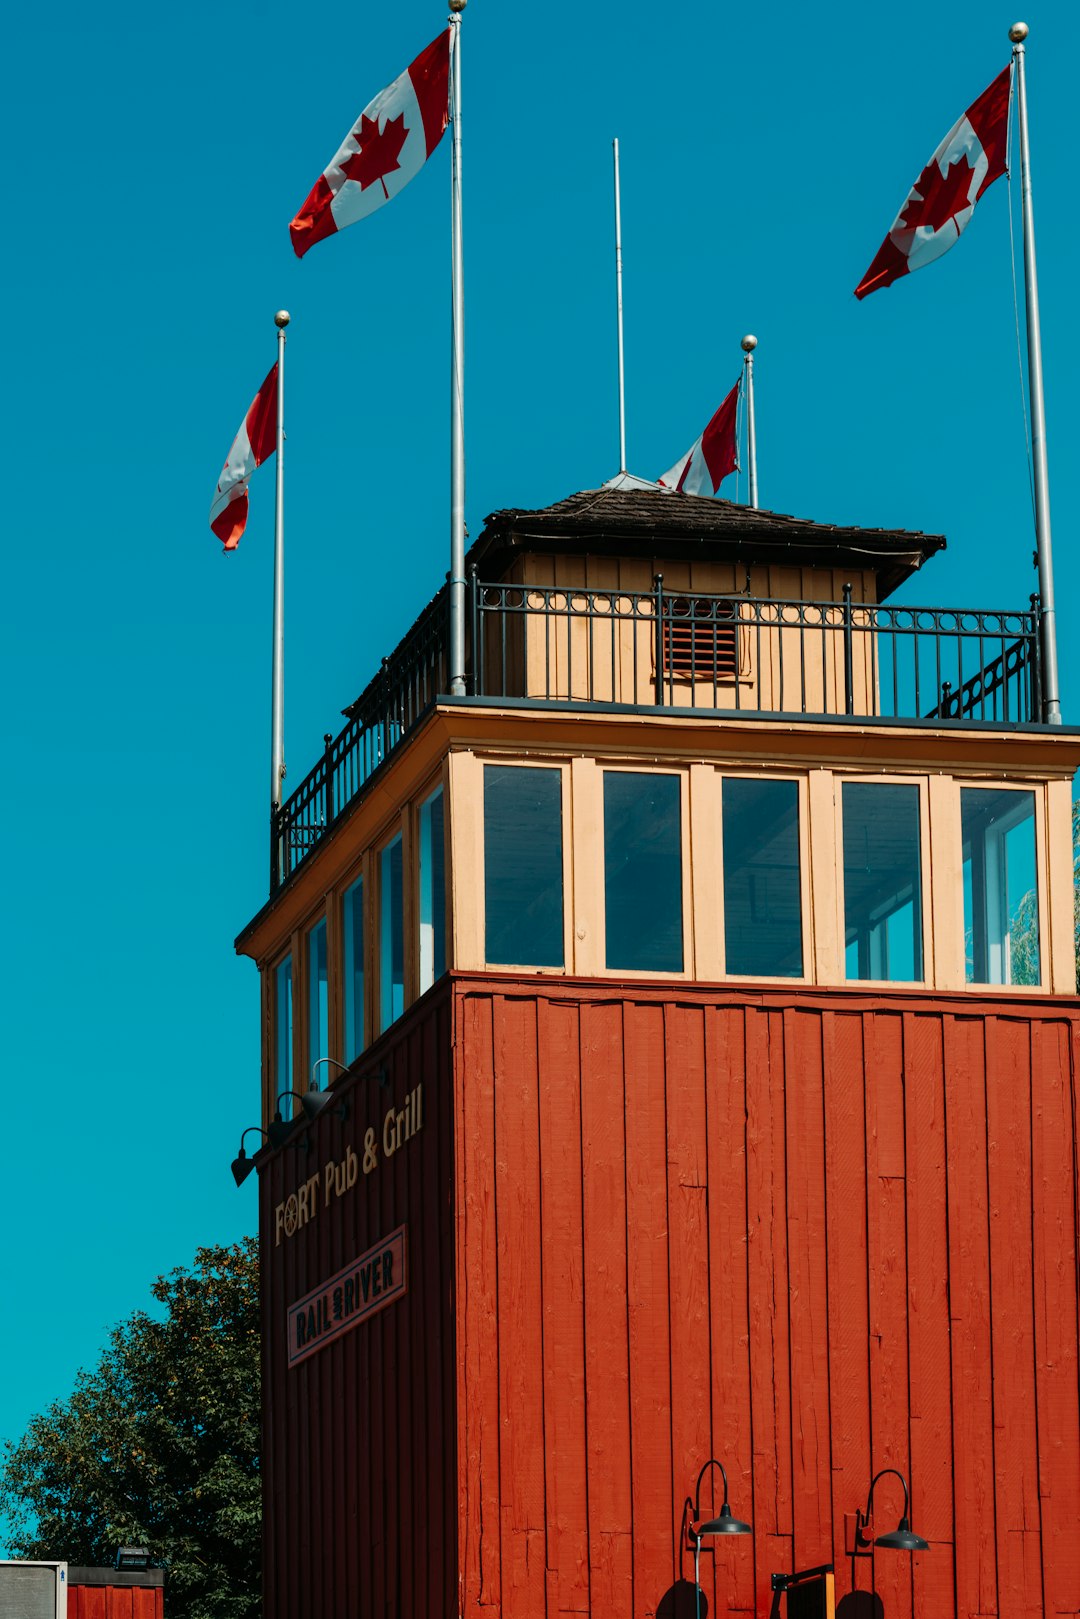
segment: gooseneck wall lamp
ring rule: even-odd
[[[329,1064],[347,1075],[350,1071],[347,1066],[336,1059],[324,1056],[317,1059],[312,1066],[308,1089],[301,1099],[301,1104],[306,1117],[310,1123],[331,1108],[336,1116],[344,1123],[349,1118],[349,1103],[343,1100],[335,1105],[336,1099],[332,1091],[319,1089],[316,1078],[317,1070],[321,1064]]]
[[[302,1151],[310,1150],[310,1140],[306,1133],[294,1139],[294,1128],[300,1117],[299,1112],[289,1119],[283,1117],[280,1104],[284,1096],[299,1100],[305,1123],[309,1124],[329,1112],[345,1123],[350,1116],[349,1100],[336,1096],[332,1090],[321,1090],[316,1081],[317,1069],[323,1064],[329,1064],[344,1074],[353,1075],[353,1069],[336,1059],[324,1056],[313,1062],[308,1090],[302,1094],[292,1090],[282,1090],[276,1098],[274,1115],[266,1129],[252,1125],[242,1133],[238,1155],[231,1165],[236,1186],[240,1186],[256,1166],[256,1157],[249,1158],[243,1145],[247,1134],[257,1131],[264,1136],[267,1149],[273,1152],[287,1143]],[[356,1076],[361,1079],[373,1079],[384,1089],[391,1083],[385,1066]]]
[[[303,1107],[303,1094],[291,1090],[284,1090],[277,1095],[274,1115],[266,1129],[271,1148],[276,1149],[283,1145],[290,1135],[296,1120],[295,1118],[286,1120],[281,1113],[280,1104],[283,1097],[292,1097],[300,1101]]]
[[[242,1185],[256,1165],[256,1159],[247,1156],[244,1146],[244,1141],[247,1134],[255,1132],[267,1137],[267,1132],[259,1127],[252,1126],[244,1130],[241,1136],[238,1155],[233,1161],[231,1167],[235,1183],[237,1187]]]
[[[703,1466],[698,1476],[693,1503],[687,1498],[686,1508],[692,1508],[692,1514],[688,1529],[688,1544],[693,1549],[695,1558],[695,1591],[696,1611],[699,1619],[701,1602],[700,1573],[701,1542],[707,1536],[751,1534],[753,1529],[750,1524],[737,1519],[732,1515],[728,1499],[728,1482],[723,1464],[717,1458],[710,1458]],[[709,1470],[714,1467],[720,1470],[723,1483],[723,1499],[719,1515],[703,1522],[701,1516],[701,1493],[702,1485]]]
[[[894,1468],[883,1468],[872,1478],[868,1495],[865,1513],[856,1511],[855,1545],[853,1555],[867,1557],[871,1556],[873,1547],[911,1551],[929,1551],[929,1543],[911,1530],[909,1518],[909,1489],[904,1475]],[[891,1474],[899,1479],[904,1489],[904,1508],[897,1530],[871,1538],[864,1532],[871,1526],[874,1489],[881,1478]]]

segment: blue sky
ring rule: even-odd
[[[255,1182],[236,1192],[228,1171],[240,1129],[258,1117],[258,980],[231,940],[265,898],[273,468],[255,475],[248,534],[228,559],[206,527],[210,493],[238,423],[274,356],[273,310],[289,307],[286,753],[295,786],[339,716],[441,581],[448,564],[448,142],[396,203],[296,261],[287,223],[359,111],[442,27],[439,5],[293,9],[283,4],[77,7],[65,0],[8,19],[0,114],[9,242],[0,406],[6,469],[3,628],[6,896],[2,973],[7,1115],[2,1166],[0,1437],[14,1437],[96,1357],[110,1325],[147,1301],[151,1278],[255,1227]],[[756,332],[760,503],[827,521],[945,532],[950,546],[901,597],[930,604],[1018,608],[1036,587],[1004,181],[986,194],[964,239],[945,259],[859,305],[852,295],[909,187],[944,133],[1007,61],[1009,13],[978,5],[929,14],[859,4],[653,7],[582,0],[562,11],[471,0],[464,23],[468,526],[503,505],[545,505],[618,469],[610,138],[622,146],[629,466],[654,477],[690,445],[739,372],[741,334]],[[1064,608],[1077,594],[1076,185],[1072,126],[1080,16],[1072,4],[1034,4],[1028,57],[1065,721],[1080,722],[1080,647]]]

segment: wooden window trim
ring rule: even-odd
[[[718,852],[716,874],[723,969],[723,978],[737,984],[755,982],[782,985],[807,985],[817,981],[812,919],[813,909],[811,873],[810,802],[808,773],[788,770],[740,770],[718,766],[715,770],[718,788],[717,847]],[[724,781],[729,779],[759,781],[793,781],[797,784],[800,909],[800,922],[803,971],[799,977],[771,975],[746,975],[727,972],[726,936],[724,930],[724,878],[722,798]]]
[[[835,873],[838,919],[837,952],[837,982],[840,986],[936,989],[935,916],[932,908],[933,900],[929,777],[924,771],[907,774],[845,771],[834,775],[834,811]],[[846,782],[863,785],[891,785],[914,786],[919,789],[919,847],[923,977],[911,980],[848,978],[845,971],[846,900],[844,889],[843,854],[843,787]]]

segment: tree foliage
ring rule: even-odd
[[[235,1246],[198,1249],[192,1271],[179,1268],[157,1279],[150,1291],[164,1309],[161,1320],[139,1310],[115,1329],[96,1369],[79,1372],[73,1394],[32,1419],[21,1441],[7,1444],[0,1472],[0,1506],[14,1522],[13,1556],[63,1558],[79,1564],[111,1566],[120,1543],[144,1544],[167,1571],[167,1605],[172,1619],[247,1619],[260,1611],[259,1549],[262,1510],[259,1471],[260,1383],[257,1243],[248,1238]]]

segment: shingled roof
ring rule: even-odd
[[[902,530],[866,529],[826,524],[712,498],[684,494],[624,476],[601,488],[577,492],[541,510],[507,508],[489,515],[468,556],[486,578],[496,578],[515,552],[539,550],[600,555],[664,555],[674,558],[874,569],[877,574],[879,599],[884,599],[946,543],[943,536]]]

